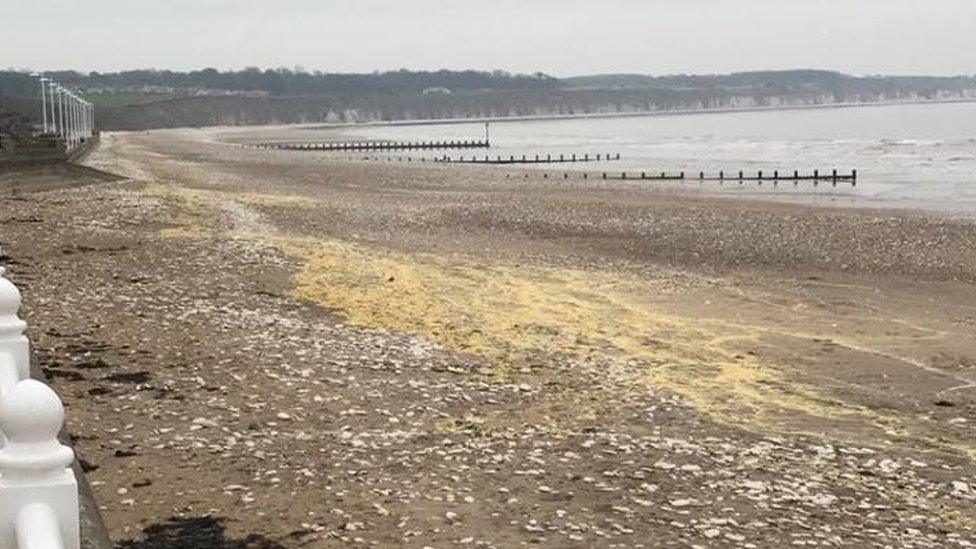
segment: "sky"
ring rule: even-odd
[[[3,0],[0,4],[0,67],[40,70],[70,69],[107,71],[143,68],[183,70],[205,68],[284,67],[331,72],[367,72],[397,69],[498,69],[522,73],[541,71],[556,76],[604,73],[691,74],[798,68],[830,69],[857,75],[882,74],[976,75],[976,0],[541,0],[262,0]]]

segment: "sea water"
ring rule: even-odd
[[[976,103],[930,103],[785,110],[659,115],[633,117],[498,121],[490,122],[491,149],[439,151],[435,154],[507,156],[620,154],[622,160],[609,162],[498,167],[508,173],[540,168],[555,173],[579,171],[619,173],[686,172],[686,182],[651,183],[634,181],[633,185],[652,185],[680,191],[843,205],[929,209],[976,216]],[[454,123],[347,127],[342,133],[352,138],[409,141],[484,139],[484,123]],[[826,175],[836,168],[842,175],[858,169],[858,186],[822,181],[815,188],[811,181],[778,183],[697,182],[698,172],[736,174],[741,170],[753,175],[761,169],[767,178],[777,169],[781,174],[812,173],[815,169]],[[394,156],[434,156],[432,151],[389,152]]]

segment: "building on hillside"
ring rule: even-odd
[[[422,93],[425,95],[449,95],[452,93],[450,89],[443,87],[430,87],[423,90]]]

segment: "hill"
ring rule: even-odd
[[[742,72],[724,75],[677,75],[605,74],[557,79],[544,74],[514,75],[503,72],[451,71],[400,71],[365,74],[312,73],[282,69],[223,72],[207,69],[188,72],[142,70],[107,74],[53,73],[55,79],[81,89],[97,106],[97,116],[103,129],[124,130],[186,126],[381,121],[411,119],[428,120],[451,118],[603,114],[657,111],[822,105],[836,103],[976,98],[976,77],[857,77],[829,71],[807,70]],[[19,97],[37,96],[37,85],[24,73],[0,73],[0,92]]]

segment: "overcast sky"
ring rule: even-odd
[[[976,0],[486,0],[478,2],[463,0],[1,0],[0,5],[0,66],[37,69],[111,70],[154,67],[176,69],[302,66],[309,70],[364,72],[401,68],[422,69],[452,68],[501,69],[517,72],[541,71],[558,76],[612,72],[665,73],[719,73],[753,69],[826,68],[857,74],[976,74]]]

